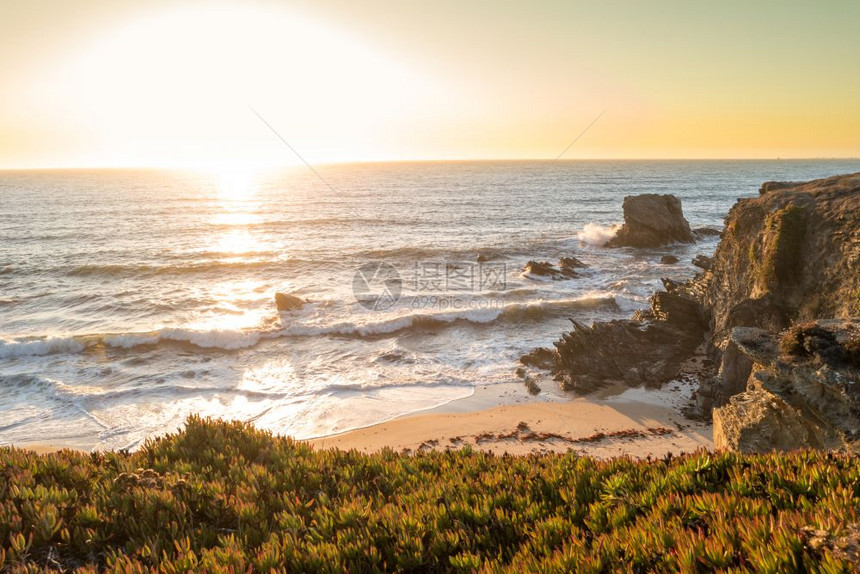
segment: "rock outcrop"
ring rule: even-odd
[[[860,437],[860,319],[824,320],[797,325],[783,334],[779,345],[776,336],[764,330],[740,327],[733,329],[729,342],[750,366],[744,388],[713,411],[715,447],[748,452],[765,452],[773,449],[788,450],[805,447],[827,449],[850,448]]]
[[[730,331],[737,326],[759,327],[771,331],[783,329],[793,322],[821,318],[860,316],[860,173],[803,183],[778,186],[771,182],[762,187],[763,193],[759,197],[739,200],[727,215],[724,235],[712,259],[704,303],[711,313],[712,346],[721,351],[725,348]]]
[[[715,445],[745,451],[800,448],[854,448],[860,428],[857,394],[860,384],[852,356],[857,345],[857,323],[850,318],[860,316],[860,173],[803,183],[768,182],[762,186],[759,197],[739,200],[727,216],[724,235],[705,275],[703,303],[710,314],[710,354],[721,363],[716,379],[702,383],[698,402],[705,411],[714,406]]]
[[[658,387],[678,375],[681,365],[703,341],[706,330],[706,323],[702,307],[698,302],[685,294],[662,291],[652,296],[650,310],[638,313],[632,320],[597,322],[589,328],[573,320],[574,330],[563,334],[562,340],[555,342],[558,357],[554,373],[563,389],[589,393],[609,381],[622,381],[633,386],[644,385]]]
[[[597,323],[590,327],[577,324],[558,341],[555,374],[564,387],[586,392],[608,380],[621,380],[633,385],[657,385],[676,376],[681,364],[704,338],[709,356],[720,367],[713,378],[701,381],[697,403],[706,414],[713,410],[716,446],[746,451],[807,447],[856,449],[860,434],[860,320],[860,270],[860,173],[801,183],[768,182],[762,186],[759,197],[739,200],[729,212],[720,242],[712,258],[698,257],[696,263],[704,272],[686,283],[664,280],[666,291],[655,294],[651,310],[629,320]],[[645,216],[651,228],[640,227],[642,213],[625,199],[625,227],[612,244],[654,244],[657,235],[652,226],[657,216]]]
[[[695,239],[688,222],[684,217],[680,200],[672,195],[645,194],[625,197],[623,204],[624,223],[615,236],[606,245],[610,247],[632,246],[637,247],[656,247],[673,243],[693,243]]]

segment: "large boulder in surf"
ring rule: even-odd
[[[675,243],[693,243],[695,238],[688,222],[684,217],[680,200],[673,195],[644,194],[635,196],[626,196],[623,203],[624,223],[615,236],[606,245],[610,247],[628,246],[649,248]]]
[[[275,301],[278,311],[289,311],[299,309],[305,304],[304,300],[294,295],[277,292],[275,295]]]

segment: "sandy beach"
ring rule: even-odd
[[[571,451],[600,458],[627,456],[638,458],[655,457],[694,451],[700,448],[713,449],[712,426],[709,422],[689,420],[682,411],[689,402],[696,383],[691,380],[671,382],[662,389],[630,389],[619,385],[585,397],[572,398],[558,391],[546,392],[535,398],[523,392],[520,385],[499,385],[479,388],[472,397],[455,401],[437,408],[348,432],[307,440],[317,449],[354,449],[364,452],[376,452],[386,448],[408,453],[466,448],[499,454],[561,453]],[[45,454],[76,446],[33,442],[14,445],[41,454]]]
[[[432,410],[336,435],[308,440],[317,448],[355,449],[365,452],[374,452],[385,448],[409,452],[469,448],[499,454],[507,453],[517,455],[533,453],[573,451],[601,458],[626,455],[638,458],[655,457],[713,447],[711,423],[688,420],[681,411],[689,402],[695,383],[691,380],[673,382],[658,390],[634,389],[612,387],[586,397],[573,398],[559,392],[532,398],[511,387],[499,394],[498,389],[480,389],[472,396]],[[485,407],[506,397],[508,404]]]

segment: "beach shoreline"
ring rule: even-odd
[[[524,455],[550,452],[561,453],[570,451],[599,458],[626,456],[636,458],[657,457],[702,449],[713,450],[712,424],[708,421],[691,420],[683,412],[698,384],[693,378],[669,382],[661,389],[628,388],[622,385],[613,386],[584,397],[576,397],[555,389],[532,397],[517,383],[478,386],[472,395],[431,409],[411,413],[386,421],[340,433],[302,440],[317,449],[356,450],[369,453],[389,449],[407,453],[468,448],[496,454]],[[40,454],[48,454],[66,449],[87,451],[74,445],[29,442],[9,445]]]
[[[357,450],[363,452],[374,452],[389,448],[398,452],[413,453],[435,450],[441,451],[467,448],[497,454],[525,455],[538,453],[575,451],[579,454],[602,458],[625,456],[636,458],[657,457],[714,448],[711,422],[692,420],[683,413],[698,382],[692,379],[669,382],[661,389],[628,388],[620,385],[607,388],[588,396],[576,397],[556,391],[536,397],[497,385],[481,387],[471,396],[439,407],[346,432],[305,440],[318,449]],[[509,397],[504,403],[491,403],[500,392]]]

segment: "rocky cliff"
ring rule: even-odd
[[[745,352],[741,352],[731,334],[736,327],[754,327],[776,334],[793,324],[816,319],[847,318],[860,315],[860,173],[803,183],[768,182],[762,185],[759,197],[739,200],[729,212],[723,237],[702,280],[704,291],[702,301],[709,317],[709,351],[719,365],[718,377],[703,383],[699,396],[699,406],[705,410],[725,404],[733,396],[745,390],[755,362]]]
[[[731,343],[751,364],[750,372],[742,390],[713,412],[715,446],[746,452],[759,452],[773,449],[788,450],[806,447],[826,449],[853,449],[860,436],[860,319],[831,319],[796,324],[779,336],[758,328],[735,327],[729,337]]]
[[[855,449],[860,435],[860,361],[860,322],[851,318],[860,316],[860,173],[802,183],[770,182],[763,184],[758,197],[738,200],[727,216],[724,234],[713,257],[700,266],[705,272],[683,286],[666,280],[666,291],[654,295],[651,310],[624,321],[578,326],[558,340],[555,373],[565,388],[587,391],[607,380],[624,380],[631,384],[658,384],[677,375],[681,364],[702,341],[719,370],[701,382],[698,405],[707,415],[714,409],[716,446],[748,451],[810,447]]]
[[[849,317],[860,313],[860,173],[803,183],[767,182],[762,186],[759,197],[739,200],[727,215],[723,238],[716,250],[706,277],[707,287],[703,302],[711,317],[711,342],[717,349],[724,350],[732,327],[739,326],[759,327],[773,331],[783,329],[793,322],[818,318]]]

